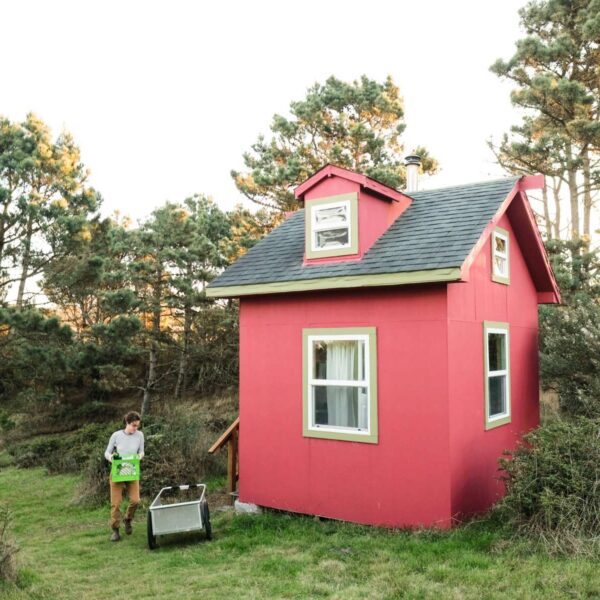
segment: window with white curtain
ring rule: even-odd
[[[328,433],[349,433],[359,436],[370,436],[376,433],[376,427],[373,423],[376,393],[374,387],[374,352],[375,336],[374,329],[366,328],[355,328],[352,333],[333,329],[311,333],[309,329],[305,339],[305,392],[306,396],[305,411],[305,433],[315,432]],[[333,434],[321,437],[335,437]]]

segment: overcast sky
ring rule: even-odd
[[[138,219],[166,200],[178,201],[195,192],[209,193],[225,209],[242,200],[229,175],[231,168],[243,168],[242,155],[261,132],[267,134],[273,113],[286,114],[290,101],[304,98],[307,87],[332,75],[351,81],[363,74],[382,82],[389,73],[399,86],[406,102],[406,147],[424,144],[441,163],[442,172],[422,185],[429,188],[503,176],[485,144],[490,136],[498,137],[519,119],[509,100],[510,85],[488,72],[495,59],[511,57],[516,40],[523,35],[519,30],[517,10],[526,0],[328,1],[279,2],[123,1],[5,1],[1,3],[2,31],[0,38],[0,114],[21,121],[30,110],[36,113],[57,133],[64,127],[70,131],[81,148],[84,163],[92,170],[91,183],[105,196],[104,213],[117,209]]]

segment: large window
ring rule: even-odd
[[[317,437],[377,443],[376,334],[374,328],[339,329],[304,329],[303,357],[304,373],[304,436]]]
[[[313,258],[339,256],[354,254],[358,253],[357,216],[357,194],[346,194],[315,200],[306,201],[306,258]]]
[[[492,231],[492,280],[499,283],[509,284],[509,236],[507,231],[497,227]]]
[[[500,323],[484,322],[485,397],[485,426],[487,430],[510,422],[511,418],[510,401],[510,368],[509,333],[508,324]]]

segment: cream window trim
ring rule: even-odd
[[[358,254],[358,199],[356,193],[349,193],[312,200],[305,201],[305,254],[307,259],[323,258],[352,255]],[[348,243],[331,247],[317,247],[317,237],[319,232],[336,229],[348,229]],[[347,223],[337,226],[325,223],[321,224],[317,223],[316,218],[319,211],[336,207],[345,208]]]
[[[507,323],[485,321],[483,325],[484,359],[484,424],[486,431],[506,424],[511,423],[511,388],[510,365],[510,347],[509,324]],[[504,336],[504,340],[503,349],[504,355],[501,361],[505,367],[501,369],[490,369],[489,342],[490,334],[495,334]],[[505,404],[503,412],[491,414],[491,381],[497,378],[503,378],[504,384],[504,392]]]
[[[371,443],[378,443],[377,400],[377,350],[376,329],[369,327],[358,327],[356,328],[324,328],[303,330],[303,433],[304,437]],[[329,387],[331,386],[354,387],[367,390],[366,407],[367,423],[366,427],[344,427],[316,423],[316,410],[315,395],[317,387]],[[364,343],[364,355],[358,354],[359,367],[357,372],[365,374],[362,379],[318,379],[314,377],[314,344],[321,341],[358,341]],[[361,414],[360,397],[357,413]]]
[[[492,232],[491,241],[492,259],[491,257],[492,269],[492,281],[508,285],[510,282],[510,247],[509,232],[497,226]],[[497,248],[497,241],[504,241],[504,251]],[[504,270],[499,267],[499,262],[505,265]]]

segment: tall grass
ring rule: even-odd
[[[12,515],[7,506],[0,505],[0,580],[8,582],[14,582],[17,577],[16,555],[18,551],[18,547],[14,542],[9,535],[9,529],[12,519]]]

